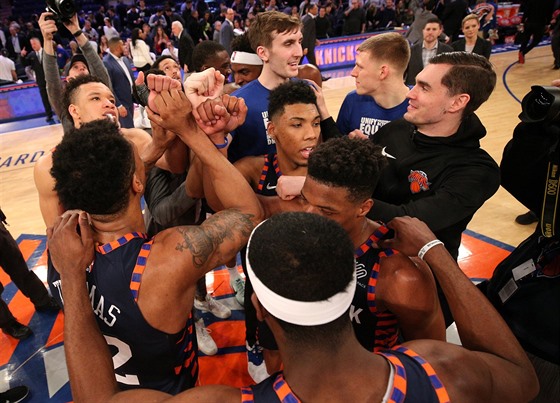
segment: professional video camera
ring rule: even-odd
[[[45,10],[54,14],[54,18],[57,22],[61,22],[68,21],[76,14],[77,10],[75,5],[74,0],[46,0],[47,6]]]
[[[480,287],[502,316],[531,358],[541,382],[540,401],[558,401],[559,390],[555,378],[560,368],[560,321],[557,316],[560,303],[560,216],[557,211],[559,205],[560,155],[560,88],[554,87],[533,86],[522,102],[521,122],[516,127],[512,138],[505,147],[500,168],[502,186],[526,207],[539,216],[539,225],[533,234],[519,245],[509,256],[498,265],[489,281],[481,283]]]

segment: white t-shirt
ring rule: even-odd
[[[12,71],[15,71],[15,63],[10,59],[6,57],[2,56],[0,56],[0,79],[3,80],[9,81],[13,81]]]

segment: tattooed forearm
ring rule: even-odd
[[[245,214],[235,209],[228,209],[213,215],[201,225],[197,227],[178,227],[177,231],[181,234],[183,241],[176,246],[176,250],[181,251],[188,249],[193,258],[193,264],[195,268],[200,268],[204,266],[211,255],[215,252],[222,256],[230,252],[234,253],[241,249],[245,244],[255,224],[252,220],[254,216],[250,214]],[[225,250],[219,250],[225,240],[228,242]]]

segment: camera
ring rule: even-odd
[[[560,88],[552,86],[532,86],[530,92],[522,99],[522,113],[518,116],[524,123],[535,123],[539,122],[552,123],[560,122]]]
[[[55,20],[60,21],[68,21],[75,15],[77,11],[76,6],[73,0],[47,0],[46,2],[47,4],[46,11],[53,13],[55,16]]]

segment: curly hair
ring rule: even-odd
[[[352,139],[345,136],[340,138],[332,139],[319,145],[309,157],[308,176],[319,182],[330,186],[346,188],[352,202],[360,202],[366,199],[371,198],[380,176],[380,171],[387,165],[387,160],[381,153],[381,147],[373,144],[369,139]]]
[[[236,51],[241,52],[251,53],[255,54],[255,50],[252,48],[247,34],[245,32],[244,34],[237,36],[232,40],[231,45],[232,52]]]
[[[195,72],[201,72],[204,65],[208,63],[208,61],[218,53],[222,51],[226,51],[225,47],[217,42],[211,41],[204,41],[199,43],[195,46],[192,54],[193,66],[192,66]]]
[[[86,74],[78,76],[73,79],[68,81],[66,86],[62,95],[62,114],[68,118],[74,125],[74,121],[68,110],[70,105],[76,102],[76,98],[75,97],[80,87],[85,84],[92,83],[100,83],[105,85],[101,79],[92,75]]]
[[[270,92],[269,99],[269,105],[268,109],[269,119],[272,120],[276,117],[283,114],[287,105],[300,104],[312,104],[317,105],[317,101],[316,96],[310,86],[306,82],[300,81],[289,81],[282,84]]]
[[[65,209],[80,209],[94,215],[116,215],[125,208],[128,202],[132,177],[135,171],[135,164],[133,146],[121,134],[117,125],[107,119],[100,119],[82,125],[79,129],[74,128],[67,133],[55,150],[52,157],[53,163],[50,172],[55,181],[54,189]]]
[[[447,64],[452,66],[441,79],[441,84],[448,88],[449,95],[453,96],[458,94],[465,93],[469,95],[470,99],[463,112],[463,118],[475,112],[489,97],[495,88],[496,82],[496,74],[491,63],[484,57],[475,53],[459,52],[447,52],[432,57],[429,62],[431,64]],[[475,81],[472,77],[476,77]]]
[[[259,46],[263,46],[269,49],[276,35],[286,32],[294,32],[301,30],[302,24],[299,18],[289,16],[281,12],[275,11],[268,11],[266,12],[258,13],[248,32],[249,39],[252,49],[256,50]]]
[[[290,212],[273,216],[258,227],[252,236],[246,256],[255,274],[268,288],[281,296],[292,300],[312,302],[325,300],[346,289],[352,278],[354,270],[354,247],[347,233],[334,221],[319,215],[300,212]],[[318,343],[327,343],[336,346],[343,329],[351,329],[348,313],[346,312],[337,319],[327,324],[316,326],[304,326],[296,325],[277,319],[281,327],[289,336],[291,342],[314,345]]]

